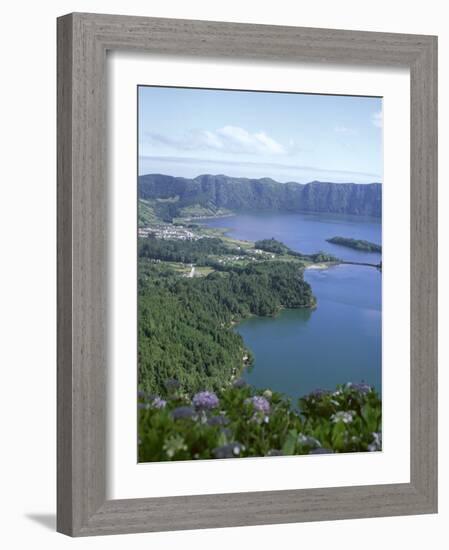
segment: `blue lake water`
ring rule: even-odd
[[[332,215],[328,214],[249,213],[240,215],[202,220],[208,227],[224,228],[228,230],[229,235],[238,239],[253,241],[260,239],[273,237],[283,242],[294,250],[306,253],[314,253],[320,251],[325,251],[346,260],[375,263],[380,261],[380,254],[362,252],[345,247],[328,243],[326,239],[338,236],[367,240],[381,245],[381,225],[379,219],[357,216]]]
[[[313,310],[284,310],[275,318],[255,317],[242,322],[236,328],[254,354],[255,362],[253,368],[245,372],[244,376],[248,382],[259,388],[269,388],[286,393],[295,399],[317,388],[332,389],[339,383],[363,381],[373,385],[381,392],[381,272],[374,268],[349,265],[340,265],[325,270],[309,269],[305,271],[305,278],[311,285],[318,302],[317,308]],[[229,235],[240,239],[254,241],[258,239],[275,237],[296,251],[312,253],[320,250],[330,252],[345,260],[379,263],[381,254],[365,253],[328,243],[324,239],[336,236],[352,237],[381,244],[381,225],[379,220],[368,218],[314,214],[277,214],[244,214],[226,218],[203,220],[210,227],[226,227]]]

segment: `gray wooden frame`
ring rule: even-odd
[[[73,536],[204,528],[430,513],[437,512],[437,37],[429,36],[302,28],[75,13],[58,18],[58,447],[57,530]],[[106,342],[107,304],[107,250],[106,105],[105,55],[109,49],[191,56],[369,64],[409,67],[411,74],[411,449],[411,483],[333,488],[117,500],[106,500],[106,405],[107,349]]]

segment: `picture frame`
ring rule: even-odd
[[[321,29],[77,13],[58,18],[58,328],[57,531],[72,536],[79,536],[240,526],[432,513],[437,512],[437,38],[433,36]],[[411,334],[410,483],[113,500],[106,499],[106,393],[108,359],[107,336],[107,227],[106,99],[106,51],[123,50],[161,54],[271,60],[275,62],[292,61],[408,67],[410,71],[411,127],[410,143],[411,193]]]

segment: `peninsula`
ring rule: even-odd
[[[365,252],[370,252],[381,253],[382,249],[381,245],[364,240],[343,237],[339,236],[336,236],[325,240],[332,244],[343,246],[357,250]]]

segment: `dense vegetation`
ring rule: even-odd
[[[303,253],[294,251],[282,242],[273,238],[269,239],[266,239],[255,241],[254,248],[277,254],[288,255],[304,261],[308,261],[316,263],[319,262],[339,262],[339,259],[331,254],[324,252],[320,252],[313,254],[303,254]]]
[[[184,391],[193,392],[203,389],[217,390],[243,368],[243,356],[250,353],[244,349],[243,339],[230,328],[232,323],[251,315],[274,315],[283,307],[314,307],[315,301],[310,286],[303,278],[302,272],[296,263],[270,261],[251,264],[241,268],[233,267],[221,272],[214,272],[204,277],[192,278],[181,277],[172,270],[168,264],[156,264],[145,258],[141,258],[139,264],[139,388],[145,391],[161,393],[166,379],[176,378]]]
[[[158,221],[158,219],[154,210],[149,201],[139,200],[138,207],[138,223],[139,227],[143,227],[148,226]]]
[[[277,254],[288,254],[291,250],[283,243],[273,238],[269,239],[265,239],[259,240],[254,243],[254,248]]]
[[[295,182],[281,183],[268,178],[257,179],[235,178],[222,175],[202,175],[193,179],[157,174],[139,176],[139,197],[152,203],[157,214],[161,219],[171,220],[176,217],[196,215],[208,215],[225,210],[236,212],[241,211],[270,211],[315,212],[374,216],[380,218],[382,209],[381,192],[381,184],[377,183],[363,185],[350,183],[313,182],[303,185]]]
[[[228,246],[222,239],[216,238],[203,238],[196,240],[168,240],[149,237],[139,241],[139,256],[172,262],[193,263],[200,265],[207,265],[211,255],[243,255],[246,253],[242,250]]]
[[[343,237],[339,236],[336,236],[325,240],[330,243],[334,244],[348,247],[354,249],[366,252],[374,252],[381,253],[382,249],[381,245],[364,240]]]
[[[381,404],[378,394],[365,384],[339,386],[334,392],[318,390],[299,400],[299,408],[294,408],[288,400],[280,394],[266,390],[257,391],[240,381],[229,383],[216,392],[202,391],[192,396],[185,393],[176,380],[168,380],[162,394],[139,393],[139,462],[240,457],[373,451],[381,450]]]

